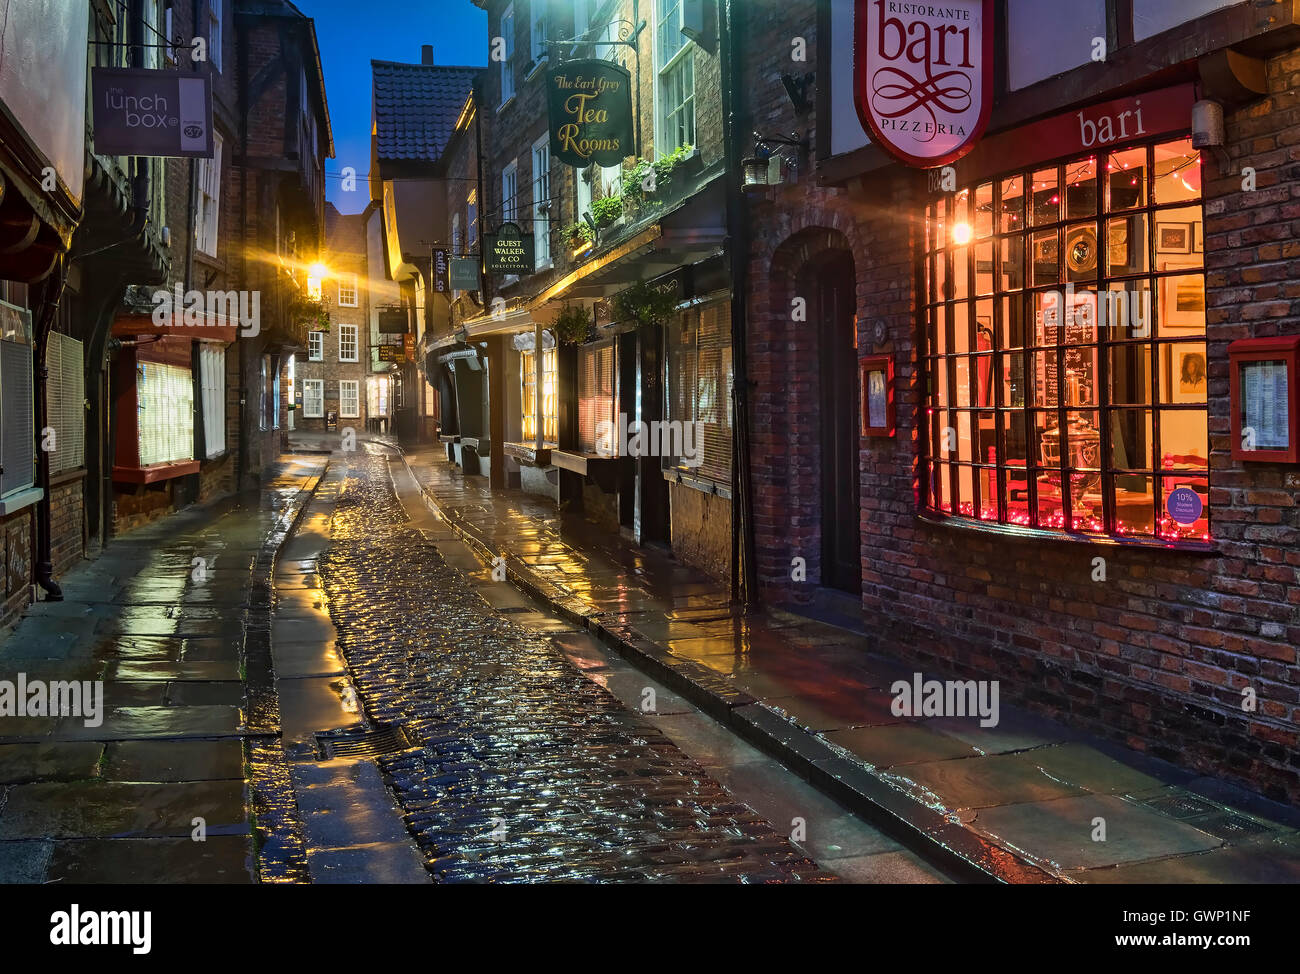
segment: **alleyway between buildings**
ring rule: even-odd
[[[659,553],[633,548],[521,494],[493,493],[430,450],[403,454],[388,440],[363,438],[356,452],[341,452],[337,437],[298,434],[262,493],[203,506],[128,535],[65,580],[66,602],[38,604],[3,644],[4,680],[104,680],[102,724],[71,716],[10,716],[0,723],[0,882],[348,882],[569,881],[918,882],[989,878],[1018,882],[1296,881],[1300,876],[1300,822],[1293,811],[1096,742],[1002,704],[998,725],[984,729],[975,718],[910,719],[892,714],[890,686],[913,671],[882,655],[868,637],[778,610],[747,614],[729,605],[726,588]]]

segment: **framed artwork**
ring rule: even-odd
[[[861,425],[863,436],[893,436],[895,420],[894,414],[893,361],[890,355],[865,356],[861,361],[861,406],[862,410]]]
[[[1205,297],[1204,275],[1200,271],[1199,261],[1165,261],[1160,264],[1160,271],[1184,271],[1186,275],[1160,278],[1160,322],[1162,329],[1176,331],[1182,329],[1204,332],[1206,302]]]
[[[1164,253],[1184,253],[1189,254],[1194,252],[1194,232],[1195,224],[1178,222],[1157,223],[1157,251]]]
[[[1203,346],[1189,346],[1173,345],[1169,347],[1170,352],[1166,357],[1165,383],[1169,393],[1169,400],[1174,403],[1202,403],[1206,402],[1207,370],[1206,353]]]

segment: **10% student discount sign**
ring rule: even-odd
[[[620,164],[625,157],[635,154],[630,72],[615,63],[593,59],[562,62],[547,72],[547,96],[551,152],[553,157],[570,166],[583,169],[593,164],[608,166]]]

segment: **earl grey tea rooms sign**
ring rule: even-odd
[[[212,109],[210,79],[205,75],[159,70],[107,68],[95,67],[92,76],[92,98],[94,150],[104,155],[212,158],[213,153]]]

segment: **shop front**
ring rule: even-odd
[[[1287,340],[1300,334],[1288,261],[1298,258],[1286,206],[1298,180],[1288,167],[1298,139],[1275,117],[1295,98],[1287,80],[1300,65],[1300,35],[1251,21],[1242,5],[1134,41],[1143,56],[1015,81],[1024,70],[971,57],[972,102],[991,98],[985,119],[953,126],[955,145],[896,154],[897,130],[870,128],[849,43],[826,65],[816,178],[755,194],[750,336],[758,562],[768,600],[798,605],[847,588],[868,635],[918,669],[999,682],[1007,699],[1199,771],[1232,778],[1282,800],[1300,800],[1295,753],[1297,489],[1300,472],[1286,449],[1298,424]],[[1234,36],[1233,47],[1189,59],[1178,37]],[[835,564],[835,531],[856,545],[859,562]],[[857,364],[849,392],[833,365],[844,354]],[[836,446],[834,428],[848,416],[855,426],[848,445]],[[858,455],[848,471],[834,459],[846,448]],[[834,34],[847,20],[837,14],[823,24]],[[991,29],[1017,31],[1000,17]]]

